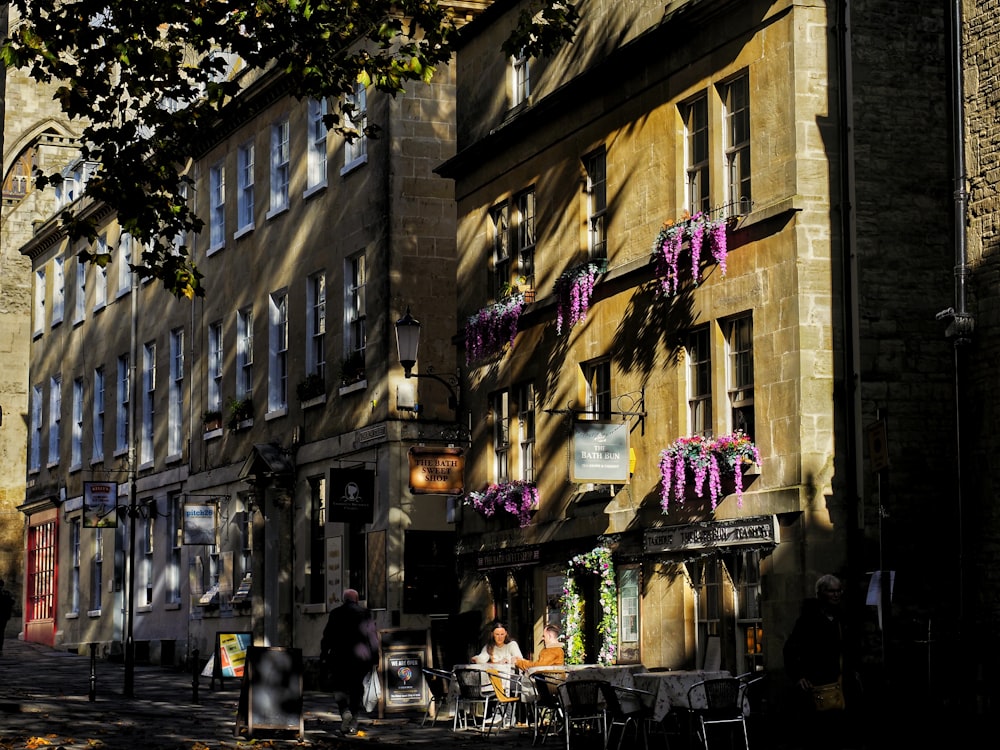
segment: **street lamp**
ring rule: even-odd
[[[398,357],[406,378],[426,378],[434,380],[444,385],[449,390],[449,407],[457,413],[459,408],[458,377],[450,376],[448,380],[434,373],[416,373],[412,371],[416,364],[421,325],[419,321],[412,317],[408,305],[405,315],[395,323]]]

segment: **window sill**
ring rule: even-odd
[[[346,164],[340,171],[340,175],[342,177],[366,164],[368,160],[367,152],[366,154]]]
[[[128,448],[119,448],[114,451],[113,456],[114,458],[118,458],[126,456],[128,452]]]
[[[94,315],[102,311],[106,308],[107,304],[105,301],[101,303],[96,303],[93,309]]]
[[[268,222],[269,221],[274,218],[288,212],[289,206],[287,203],[283,205],[273,208],[266,213],[265,218]]]
[[[286,416],[288,412],[287,406],[283,406],[270,411],[265,414],[265,421],[269,421]]]
[[[104,458],[103,454],[98,456],[93,456],[90,463],[91,467],[104,463]]]
[[[118,290],[116,296],[116,300],[122,298],[126,296],[130,293],[132,287],[126,287]]]
[[[149,613],[153,611],[153,605],[142,605],[136,607],[136,613]]]
[[[182,453],[174,453],[176,454],[171,454],[166,457],[165,462],[167,465],[179,463],[182,459]]]
[[[326,395],[325,393],[309,399],[301,400],[301,409],[307,409],[316,406],[322,405],[326,403]]]
[[[251,419],[242,420],[238,422],[234,425],[230,422],[229,428],[234,431],[238,431],[252,427],[255,421],[251,418]]]
[[[254,223],[251,223],[246,226],[236,231],[233,236],[234,241],[237,240],[254,231],[255,227]]]
[[[82,464],[81,463],[77,463],[70,466],[68,472],[71,473],[79,472],[82,468]]]
[[[65,619],[70,620],[74,620],[79,618],[79,612],[69,612],[65,614]]]
[[[325,603],[313,603],[311,604],[303,604],[301,611],[304,614],[322,614],[327,612]]]
[[[367,387],[367,379],[363,379],[356,382],[339,388],[338,391],[339,395],[343,396],[352,393],[365,390]]]
[[[203,435],[203,440],[208,441],[222,436],[224,430],[220,427],[212,430],[205,431]]]
[[[209,247],[206,253],[206,256],[211,256],[225,248],[225,242],[223,242]]]
[[[79,327],[85,322],[85,318],[79,318],[74,320],[72,325],[74,329]]]
[[[138,469],[142,471],[154,468],[154,460],[149,460],[139,464]]]
[[[302,197],[303,199],[307,199],[316,194],[324,191],[327,187],[327,181],[324,180],[308,188],[303,192]]]
[[[95,610],[87,610],[87,616],[91,618],[98,618],[101,616],[101,612],[100,608]]]
[[[59,461],[57,460],[52,462],[48,462],[46,465],[46,469],[50,470],[59,466]]]
[[[181,606],[180,602],[171,602],[164,605],[164,610],[169,611],[173,611],[180,610]]]

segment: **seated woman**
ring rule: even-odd
[[[515,661],[515,665],[520,669],[525,670],[532,667],[549,666],[560,666],[564,664],[564,651],[559,639],[559,629],[550,624],[543,629],[543,641],[544,647],[539,653],[536,659],[531,661],[522,658]]]
[[[523,659],[523,655],[516,641],[511,640],[503,623],[496,621],[492,624],[490,638],[480,653],[472,657],[472,663],[484,664],[505,665],[513,667],[519,659]]]

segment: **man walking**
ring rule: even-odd
[[[321,662],[331,690],[337,703],[342,720],[341,731],[345,734],[356,735],[359,715],[361,711],[364,678],[378,662],[379,645],[375,623],[369,610],[360,604],[358,592],[353,589],[346,589],[343,594],[344,603],[331,611],[321,640]]]
[[[4,580],[0,579],[0,656],[3,652],[4,639],[6,626],[12,615],[14,606],[14,596],[5,586]]]

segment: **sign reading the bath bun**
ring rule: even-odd
[[[413,447],[408,450],[409,466],[409,486],[412,494],[432,494],[459,495],[464,492],[464,448]]]

